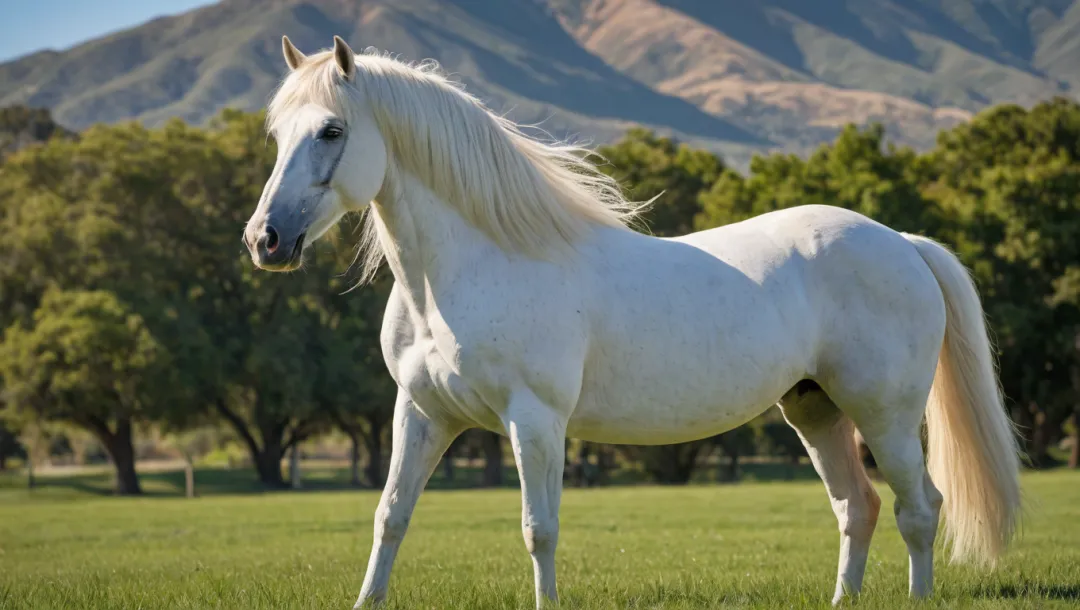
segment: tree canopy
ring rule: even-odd
[[[358,218],[347,217],[328,241],[320,242],[301,273],[284,276],[255,271],[240,241],[240,232],[274,164],[275,147],[265,134],[262,115],[226,110],[204,129],[173,121],[153,130],[134,124],[94,127],[74,137],[48,126],[47,115],[21,110],[0,115],[0,127],[13,133],[50,132],[0,160],[0,329],[0,418],[14,428],[27,421],[64,421],[94,433],[116,463],[118,491],[138,492],[130,437],[145,425],[226,425],[248,452],[260,479],[268,486],[283,486],[281,460],[291,446],[334,427],[344,431],[354,444],[354,482],[361,448],[369,457],[363,478],[368,485],[381,486],[386,437],[395,388],[386,371],[378,341],[382,313],[392,281],[385,273],[374,284],[349,292]],[[805,158],[779,153],[755,158],[745,176],[727,167],[718,156],[641,129],[631,130],[621,142],[600,148],[605,170],[620,179],[634,200],[657,198],[644,220],[645,230],[664,237],[736,222],[770,211],[806,204],[837,205],[857,211],[899,230],[930,235],[954,248],[976,276],[998,345],[1003,387],[1034,464],[1052,464],[1055,444],[1072,433],[1073,461],[1080,460],[1076,435],[1080,406],[1080,104],[1059,98],[1033,107],[999,106],[939,136],[937,147],[924,153],[889,145],[882,127],[849,128]],[[660,481],[687,481],[698,458],[719,445],[732,461],[725,477],[737,472],[737,456],[753,453],[758,442],[795,457],[771,414],[744,431],[711,441],[657,449],[627,448],[618,451]],[[13,452],[13,434],[3,428],[4,456]],[[611,451],[597,452],[607,464]]]

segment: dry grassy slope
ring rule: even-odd
[[[285,32],[305,51],[323,47],[338,33],[359,48],[371,45],[411,59],[435,58],[496,109],[524,122],[540,122],[555,134],[577,134],[605,142],[638,122],[727,153],[740,166],[751,151],[779,147],[801,151],[831,137],[843,122],[883,121],[899,142],[928,147],[937,132],[991,103],[1013,101],[1026,104],[1080,87],[1080,0],[755,0],[264,0],[227,0],[186,14],[162,19],[60,52],[43,52],[0,65],[0,106],[21,103],[52,108],[58,121],[72,127],[135,118],[154,124],[174,115],[199,123],[225,106],[261,108],[283,72],[278,39]]]
[[[1060,81],[1070,86],[1074,92],[1080,90],[1080,2],[1074,2],[1059,19],[1046,20],[1039,44],[1034,55],[1034,65]]]
[[[796,149],[814,145],[845,122],[883,121],[898,141],[920,147],[931,145],[937,131],[963,120],[989,103],[1010,102],[1029,104],[1064,92],[1080,67],[1080,3],[1044,2],[1047,6],[1011,15],[989,4],[1008,8],[1009,2],[964,2],[853,0],[846,2],[799,3],[792,0],[766,0],[761,2],[666,0],[556,0],[561,21],[582,45],[632,77],[660,91],[683,98],[712,113],[732,119],[756,133]],[[1032,66],[1041,61],[1045,74]]]

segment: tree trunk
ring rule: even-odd
[[[451,444],[447,449],[443,457],[443,467],[444,477],[449,484],[454,480],[454,464],[453,464],[455,449],[454,444]]]
[[[580,487],[586,487],[591,484],[587,475],[588,471],[590,452],[590,444],[584,440],[580,444],[577,458],[577,462],[575,466],[576,474],[576,484]]]
[[[27,455],[27,481],[29,490],[33,490],[36,486],[33,467],[34,465],[33,457],[28,450]]]
[[[695,441],[672,445],[644,447],[644,460],[646,469],[657,483],[686,485],[690,480],[696,465],[697,456],[707,441]]]
[[[503,481],[503,455],[501,438],[497,433],[486,431],[481,432],[482,438],[482,445],[485,458],[485,465],[483,473],[483,486],[488,487],[497,487],[502,485]]]
[[[1071,440],[1071,445],[1068,466],[1073,469],[1080,467],[1080,400],[1075,405],[1071,417],[1072,429],[1070,434]],[[1074,397],[1080,397],[1080,367],[1074,367],[1070,369],[1070,376],[1072,384]],[[1080,335],[1076,336],[1076,348],[1080,352]]]
[[[260,483],[266,487],[272,489],[284,489],[286,486],[281,467],[282,452],[280,446],[273,447],[265,447],[258,452],[253,458]]]
[[[616,460],[615,452],[611,445],[602,444],[598,444],[596,448],[598,468],[596,485],[603,485],[608,482],[610,473],[613,471],[616,465]]]
[[[132,427],[130,418],[122,418],[118,420],[115,432],[103,434],[101,439],[113,463],[115,470],[115,493],[119,495],[138,495],[142,493],[137,473],[135,467],[135,456],[132,438]]]
[[[728,432],[719,436],[717,440],[724,457],[728,458],[726,462],[722,457],[719,461],[717,480],[721,482],[734,482],[738,480],[739,475],[738,471],[739,461],[739,443],[737,438],[732,438]]]
[[[787,480],[794,480],[797,468],[800,462],[800,456],[793,452],[790,456],[789,465],[787,473]]]
[[[7,467],[6,461],[8,456],[0,450],[0,472],[6,471]]]
[[[356,433],[348,432],[351,441],[350,456],[350,484],[355,487],[362,487],[363,485],[360,474],[360,441]]]
[[[739,477],[738,466],[739,468],[739,454],[736,443],[721,444],[724,456],[719,460],[719,467],[718,480],[721,482],[736,482]]]
[[[272,489],[284,489],[288,487],[284,477],[281,465],[282,460],[285,456],[284,435],[287,423],[281,422],[270,425],[260,426],[260,435],[262,439],[262,447],[258,451],[258,455],[253,456],[261,483],[266,487]]]
[[[1072,429],[1070,434],[1071,440],[1071,445],[1068,466],[1073,469],[1080,467],[1080,407],[1075,407],[1071,417],[1072,421]]]
[[[369,418],[370,433],[366,438],[369,457],[366,469],[366,477],[372,488],[381,489],[385,486],[385,475],[383,467],[382,432],[383,426],[383,422],[376,418]]]
[[[289,468],[291,487],[294,489],[302,489],[302,479],[300,469],[300,454],[299,443],[294,443],[290,451]]]
[[[1051,461],[1048,451],[1050,440],[1046,413],[1033,404],[1032,404],[1034,425],[1032,437],[1032,449],[1030,457],[1034,466],[1040,468],[1049,466]]]
[[[214,403],[216,409],[230,424],[247,446],[251,458],[261,484],[268,488],[279,489],[286,487],[282,473],[280,464],[284,451],[282,446],[283,440],[284,425],[261,429],[264,444],[261,448],[253,436],[246,422],[229,408],[224,401],[220,399]]]

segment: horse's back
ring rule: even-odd
[[[754,243],[754,248],[772,252],[773,257],[802,259],[800,289],[805,292],[807,317],[818,325],[817,355],[809,373],[824,386],[834,388],[837,394],[865,395],[903,390],[897,386],[933,373],[945,326],[943,297],[936,279],[914,247],[903,235],[856,212],[837,207],[810,205],[769,213],[734,225],[688,235],[680,239],[725,260],[742,258],[748,255],[731,251],[736,246]],[[927,369],[922,375],[912,374],[911,367]],[[760,260],[760,252],[752,255]]]

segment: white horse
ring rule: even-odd
[[[941,507],[954,558],[993,562],[1010,542],[1020,513],[1019,452],[999,391],[979,297],[965,267],[944,247],[924,238],[896,232],[851,211],[823,206],[800,207],[675,239],[654,238],[625,227],[638,208],[574,149],[537,142],[438,74],[432,65],[411,66],[371,52],[358,56],[338,37],[333,50],[306,57],[285,38],[282,45],[290,71],[269,105],[268,125],[279,145],[277,163],[243,236],[257,266],[273,271],[298,268],[305,249],[349,211],[369,210],[367,272],[386,259],[396,280],[385,314],[381,347],[397,386],[390,473],[375,518],[373,546],[357,607],[384,599],[393,562],[421,491],[450,441],[467,428],[480,427],[509,436],[521,480],[523,536],[534,565],[537,604],[557,599],[555,561],[566,436],[606,443],[669,444],[712,436],[742,424],[777,403],[802,439],[829,495],[842,534],[834,603],[860,590],[880,502],[858,459],[852,433],[857,425],[897,499],[894,512],[910,558],[910,594],[925,597],[932,589],[933,549]],[[928,462],[919,436],[924,413],[928,424]]]

